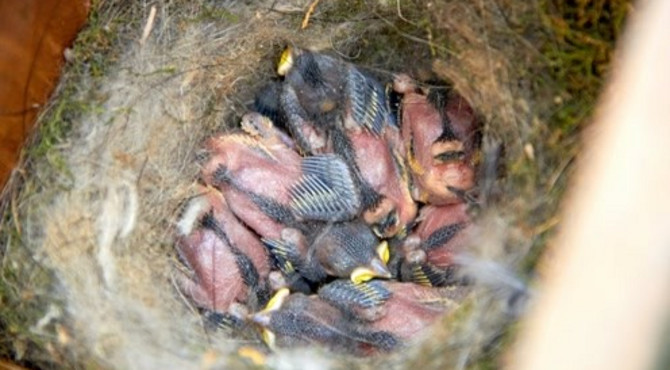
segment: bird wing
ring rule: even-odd
[[[355,284],[349,280],[341,280],[334,281],[324,286],[318,291],[318,295],[323,299],[343,310],[346,312],[352,305],[369,308],[384,304],[391,296],[391,292],[387,289],[378,281],[373,281],[359,284]]]
[[[290,189],[291,198],[290,207],[299,217],[309,220],[332,221],[343,221],[353,218],[358,214],[360,207],[360,198],[358,189],[353,180],[349,167],[339,156],[331,154],[326,154],[303,158],[302,166],[303,175],[299,183]]]
[[[440,269],[429,263],[425,262],[426,263],[416,263],[412,264],[410,268],[410,272],[411,276],[409,277],[412,282],[422,285],[435,287],[436,286],[446,286],[447,280],[446,273]]]
[[[288,243],[282,240],[262,238],[262,241],[276,261],[278,267],[285,276],[290,276],[296,273],[296,264],[299,264],[301,258],[296,248]]]
[[[464,223],[455,223],[448,225],[444,226],[434,231],[429,237],[425,239],[421,245],[421,248],[425,250],[432,250],[441,246],[449,242],[452,238],[456,236],[458,232],[465,228],[466,224]]]
[[[373,79],[366,76],[352,65],[348,69],[346,85],[346,95],[350,102],[351,113],[355,122],[364,127],[372,133],[380,136],[385,124],[390,121],[385,99],[385,93],[381,86]]]

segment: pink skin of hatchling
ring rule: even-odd
[[[428,327],[448,311],[449,306],[444,304],[445,300],[454,299],[462,293],[458,291],[449,291],[439,288],[428,287],[412,283],[392,282],[384,282],[385,287],[392,292],[392,296],[383,306],[384,314],[377,320],[369,323],[369,327],[374,330],[386,331],[406,341],[415,338],[417,334]]]
[[[253,135],[237,133],[223,135],[212,139],[207,142],[207,148],[210,154],[210,159],[203,169],[203,178],[206,183],[219,187],[225,196],[230,208],[237,217],[263,237],[273,239],[280,239],[284,225],[272,219],[259,208],[242,189],[247,190],[285,205],[289,204],[291,198],[289,191],[301,178],[301,156],[286,143],[285,134],[269,135],[261,134]],[[228,170],[228,175],[235,182],[235,186],[217,180],[214,175],[221,165]],[[273,127],[267,129],[278,131]]]
[[[409,185],[398,172],[388,144],[383,138],[376,136],[365,130],[359,129],[351,129],[347,132],[355,152],[356,163],[361,172],[364,179],[376,192],[383,196],[382,202],[374,209],[366,211],[363,215],[364,220],[371,225],[376,224],[390,212],[397,212],[397,224],[384,231],[380,237],[392,237],[402,230],[413,221],[417,213],[417,206],[410,195]]]
[[[193,300],[197,306],[217,312],[227,312],[237,303],[249,304],[249,287],[245,286],[230,246],[210,229],[203,228],[200,224],[201,218],[210,211],[218,224],[223,230],[232,244],[250,259],[257,271],[261,280],[265,280],[270,272],[269,262],[266,250],[256,236],[237,220],[228,207],[223,196],[215,189],[203,187],[203,194],[191,200],[178,223],[178,250],[180,255],[193,272],[193,277],[180,276],[179,283],[183,292]]]
[[[440,206],[427,205],[423,207],[419,215],[418,219],[420,223],[408,239],[411,243],[416,237],[421,243],[437,230],[448,225],[459,224],[463,224],[463,228],[458,231],[455,236],[445,243],[430,250],[424,250],[426,257],[426,261],[441,269],[445,269],[453,265],[453,260],[454,254],[462,250],[466,245],[469,238],[469,232],[471,224],[467,211],[467,205],[462,203],[452,205]]]
[[[408,75],[397,75],[394,82],[394,90],[404,94],[402,102],[402,135],[410,169],[413,175],[415,187],[412,191],[413,198],[419,201],[439,205],[456,203],[462,200],[448,188],[451,187],[466,191],[474,187],[474,168],[472,162],[472,157],[474,150],[474,131],[476,127],[476,121],[474,113],[465,100],[460,97],[453,97],[446,104],[446,114],[452,124],[452,128],[458,140],[435,143],[443,131],[441,115],[429,101],[426,95],[419,90]],[[449,151],[464,151],[466,157],[461,160],[451,160],[444,162],[434,157]],[[410,153],[413,149],[413,159]]]

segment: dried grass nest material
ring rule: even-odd
[[[158,1],[151,5],[120,1],[100,2],[94,8],[87,27],[80,36],[56,96],[40,118],[40,129],[2,198],[2,274],[0,278],[0,355],[34,368],[183,368],[222,367],[249,368],[258,357],[241,348],[245,339],[230,340],[224,332],[210,330],[172,283],[176,261],[171,231],[182,200],[196,193],[194,182],[198,169],[193,160],[204,138],[238,120],[261,83],[272,76],[274,57],[288,41],[314,49],[326,49],[383,74],[427,62],[416,68],[453,82],[457,90],[485,117],[483,151],[498,159],[504,176],[480,179],[480,184],[491,189],[485,212],[479,217],[480,239],[475,241],[472,258],[463,262],[478,272],[472,299],[433,330],[426,341],[399,354],[368,362],[324,355],[318,350],[282,351],[264,360],[272,368],[372,366],[439,368],[498,365],[511,319],[517,314],[508,294],[519,285],[519,272],[531,264],[557,222],[553,214],[576,151],[575,126],[554,118],[560,102],[573,102],[567,87],[550,73],[543,47],[555,45],[554,51],[563,51],[557,35],[545,32],[536,9],[521,1],[388,2],[384,1],[320,2],[306,30],[298,31],[307,3],[298,0],[256,3],[189,1]],[[149,35],[139,44],[152,5],[157,9]],[[586,111],[578,111],[573,122],[582,122]]]

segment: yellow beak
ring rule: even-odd
[[[364,282],[368,281],[374,278],[391,278],[391,273],[386,266],[384,262],[379,259],[375,258],[371,262],[369,267],[358,267],[352,272],[350,276],[350,280],[355,284],[360,284]]]

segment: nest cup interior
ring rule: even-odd
[[[585,89],[563,84],[547,62],[562,45],[545,46],[554,36],[550,26],[534,20],[538,12],[564,14],[550,6],[539,10],[520,1],[472,3],[468,1],[426,2],[363,1],[319,3],[305,30],[299,30],[308,1],[269,1],[251,5],[237,2],[161,1],[149,6],[123,1],[94,4],[87,28],[80,34],[55,96],[40,118],[38,131],[24,153],[21,170],[15,173],[3,194],[0,330],[6,334],[0,344],[0,355],[31,367],[192,368],[227,366],[238,368],[252,367],[261,358],[245,350],[258,336],[234,336],[210,326],[174,283],[181,265],[174,247],[174,228],[184,201],[195,195],[202,143],[208,136],[235,128],[261,86],[277,76],[275,69],[280,53],[287,43],[321,51],[363,67],[384,82],[395,72],[406,72],[421,80],[439,79],[451,82],[483,118],[479,185],[487,196],[476,221],[480,230],[464,266],[474,280],[472,296],[427,334],[425,340],[399,353],[366,360],[324,354],[322,349],[280,351],[263,361],[274,367],[376,366],[442,368],[496,364],[511,336],[510,325],[522,312],[526,277],[557,223],[554,214],[577,151],[576,134],[592,107],[604,68]],[[603,37],[610,49],[618,28]],[[153,22],[147,26],[152,7],[157,11]]]

